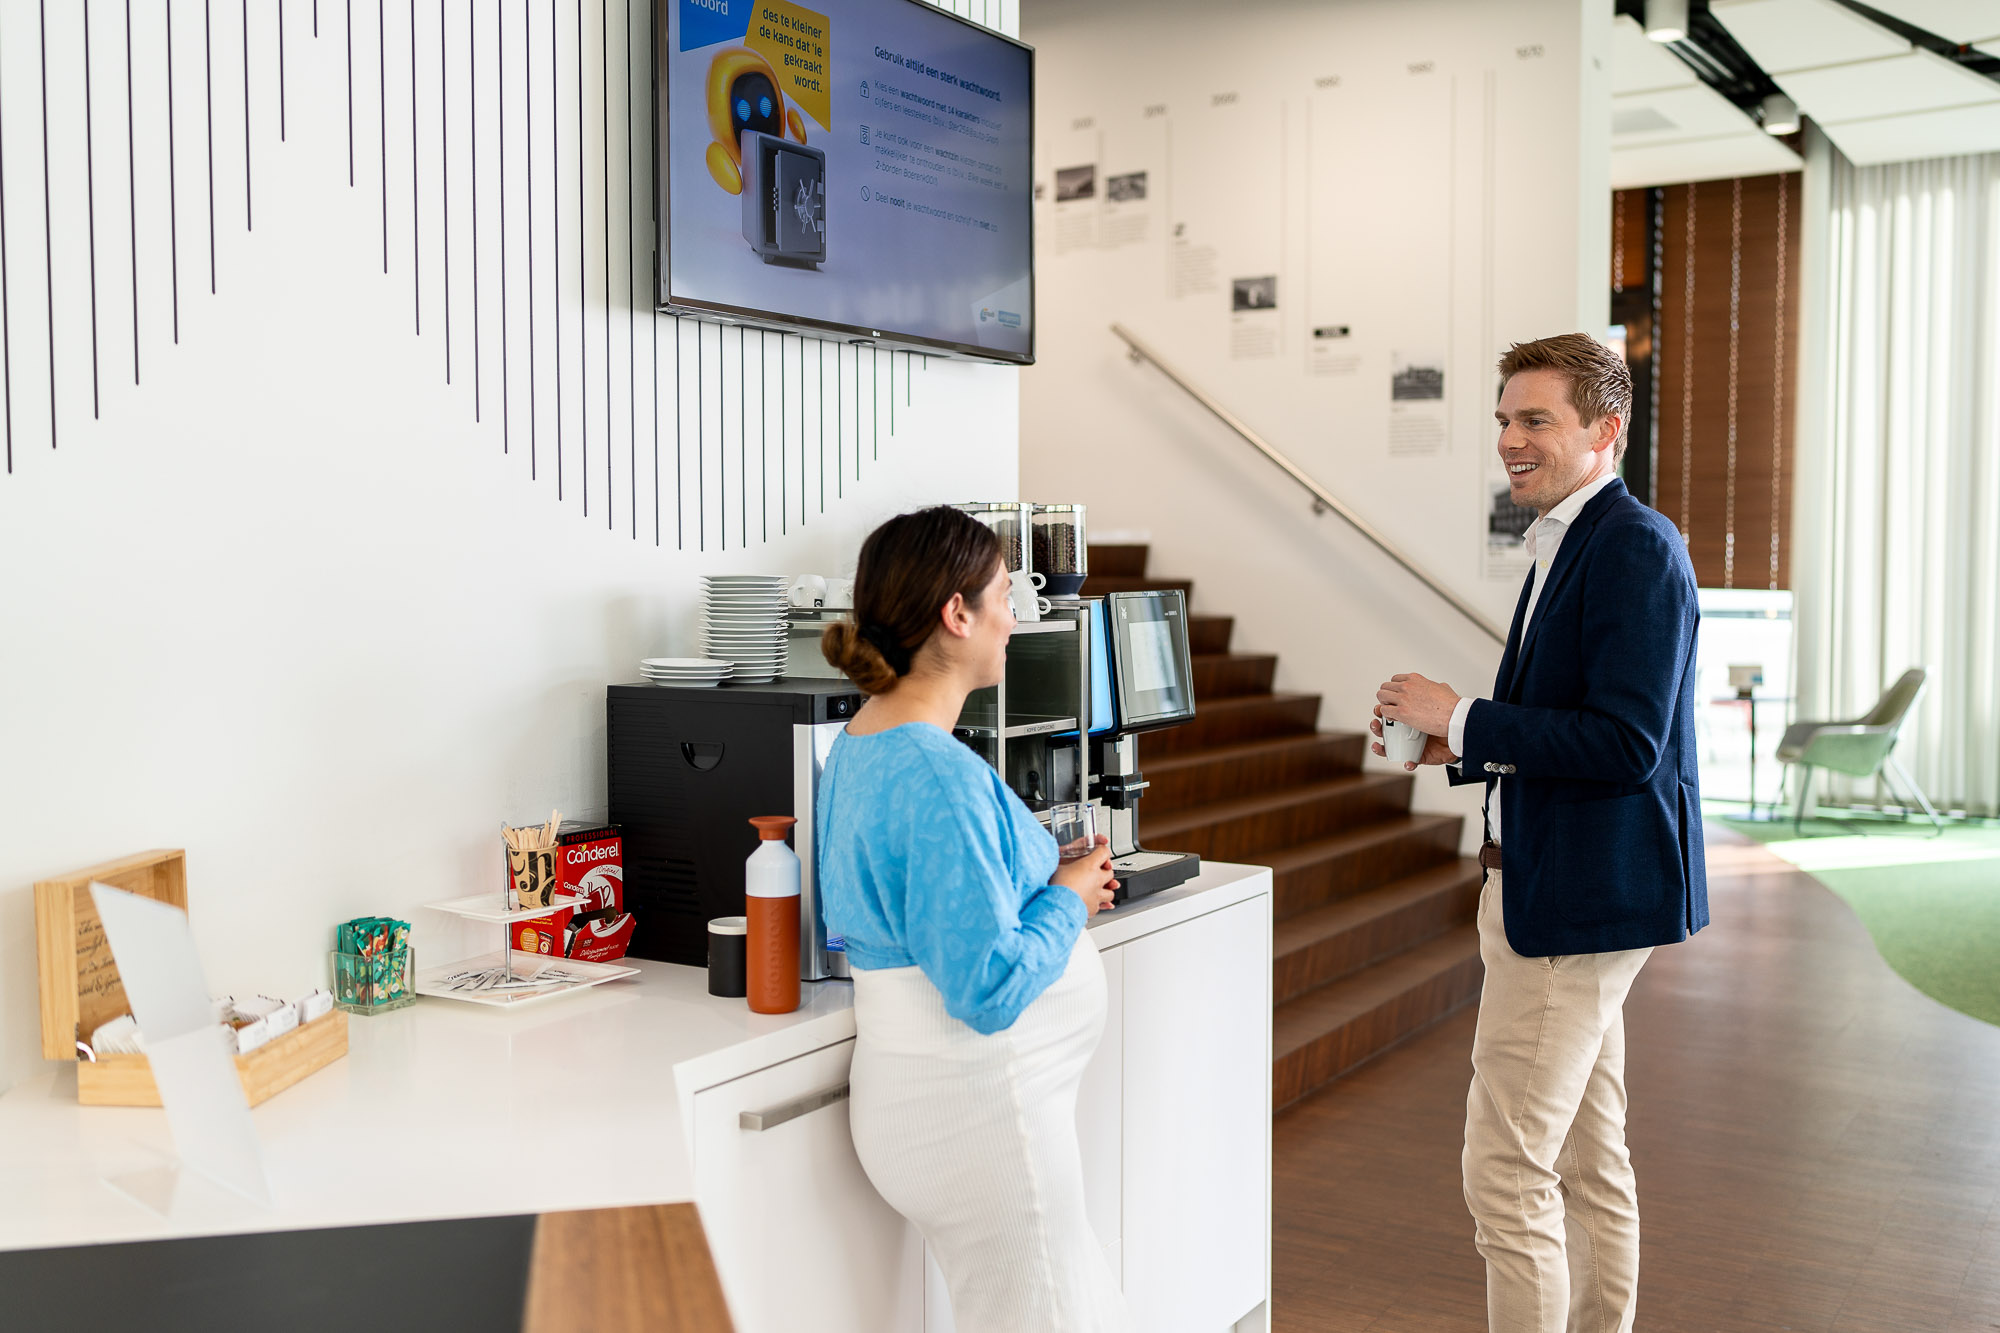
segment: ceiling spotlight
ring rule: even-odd
[[[1689,0],[1645,0],[1644,12],[1645,16],[1644,28],[1647,37],[1654,42],[1667,43],[1682,41],[1688,34]]]
[[[1788,135],[1797,132],[1801,126],[1798,106],[1792,98],[1780,92],[1767,95],[1760,104],[1762,126],[1769,133],[1776,136]]]

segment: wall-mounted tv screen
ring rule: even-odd
[[[1033,52],[1031,48],[916,0],[815,0],[812,8],[787,0],[655,0],[660,306],[699,316],[833,332],[881,343],[1027,364],[1033,360],[1032,189]]]

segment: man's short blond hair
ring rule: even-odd
[[[1625,453],[1634,391],[1630,371],[1623,358],[1597,339],[1579,332],[1513,344],[1498,362],[1502,390],[1514,375],[1525,371],[1548,370],[1564,375],[1570,384],[1569,399],[1585,427],[1610,414],[1619,417],[1620,431],[1614,447],[1614,462],[1620,461]]]

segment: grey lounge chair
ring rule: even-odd
[[[1798,722],[1788,727],[1775,752],[1779,762],[1801,769],[1794,816],[1795,832],[1802,833],[1803,816],[1811,799],[1813,769],[1822,768],[1864,779],[1886,774],[1915,797],[1936,828],[1933,837],[1944,831],[1942,822],[1923,791],[1892,756],[1901,728],[1923,694],[1927,679],[1926,669],[1914,666],[1890,686],[1866,715],[1849,722]]]

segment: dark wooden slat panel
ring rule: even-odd
[[[1609,280],[1611,291],[1644,286],[1649,282],[1650,259],[1645,250],[1645,214],[1650,191],[1642,188],[1613,191],[1612,229],[1613,243]]]
[[[1686,517],[1697,579],[1704,588],[1724,586],[1730,474],[1728,463],[1731,213],[1732,181],[1721,180],[1667,189],[1662,254],[1662,302],[1656,366],[1659,374],[1659,453],[1655,487],[1657,508],[1678,524]],[[1739,282],[1734,586],[1762,588],[1770,583],[1770,546],[1773,529],[1771,482],[1775,459],[1780,487],[1775,527],[1779,541],[1778,587],[1789,587],[1800,229],[1799,177],[1790,175],[1744,179]],[[1689,383],[1685,292],[1688,191],[1695,191],[1692,460],[1684,510],[1682,479],[1684,387]],[[1785,190],[1784,340],[1782,369],[1778,368],[1779,189]],[[1774,383],[1780,395],[1774,419]]]

